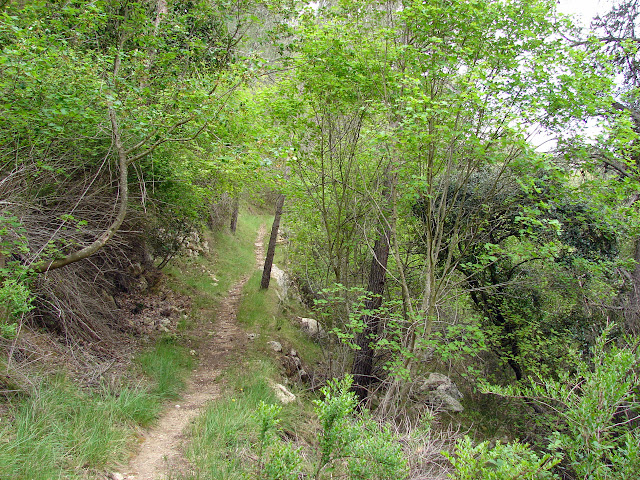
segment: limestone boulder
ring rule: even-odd
[[[296,396],[287,389],[284,385],[275,383],[277,384],[273,384],[273,388],[275,392],[276,396],[281,403],[286,404],[296,401]]]
[[[323,332],[322,328],[318,321],[312,318],[300,318],[300,322],[302,330],[306,332],[310,335],[317,335]]]
[[[430,376],[420,382],[418,388],[419,396],[423,398],[427,404],[435,408],[450,412],[462,412],[464,409],[460,402],[463,396],[454,382],[447,376],[436,372],[428,374]]]

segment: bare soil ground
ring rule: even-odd
[[[161,480],[171,474],[172,478],[178,473],[189,473],[191,467],[182,453],[186,438],[185,433],[192,421],[201,413],[208,403],[219,397],[221,388],[217,380],[220,374],[230,363],[232,357],[244,351],[248,340],[245,332],[237,325],[236,318],[243,288],[250,276],[246,274],[234,284],[217,309],[202,309],[197,327],[193,332],[194,337],[202,339],[194,349],[199,363],[192,375],[182,398],[170,406],[155,426],[146,432],[137,453],[122,470],[122,474],[114,473],[111,478],[131,480]],[[255,245],[256,267],[261,267],[264,261],[264,248],[263,241],[266,231],[263,224],[259,230]]]

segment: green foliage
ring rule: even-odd
[[[355,395],[351,390],[352,378],[348,376],[341,380],[332,380],[322,389],[323,399],[315,401],[320,430],[318,441],[318,455],[315,471],[315,478],[319,479],[336,474],[344,469],[348,478],[369,479],[407,478],[406,463],[402,455],[401,447],[387,427],[378,424],[364,412],[358,415],[354,413],[357,403]]]
[[[470,438],[466,436],[457,442],[454,455],[445,453],[456,471],[450,477],[457,480],[543,480],[560,478],[552,473],[552,468],[559,463],[560,459],[547,453],[541,457],[532,450],[528,445],[517,442],[505,444],[498,442],[493,447],[486,441],[474,446]]]
[[[255,419],[258,424],[258,455],[257,478],[263,478],[267,480],[296,480],[302,472],[301,467],[302,461],[301,448],[295,449],[290,443],[282,441],[276,436],[281,433],[279,415],[281,407],[261,401],[255,413]]]
[[[562,453],[570,469],[582,478],[601,480],[612,478],[635,478],[623,476],[625,472],[637,471],[638,456],[627,457],[627,452],[636,451],[640,433],[630,419],[640,406],[637,389],[640,381],[636,367],[640,358],[637,348],[612,345],[606,341],[611,329],[610,325],[598,339],[589,356],[583,359],[576,358],[575,371],[561,373],[557,378],[540,375],[540,381],[526,387],[510,388],[484,387],[489,391],[508,396],[525,396],[551,408],[549,421],[551,441],[549,447]]]
[[[359,414],[355,412],[357,401],[351,389],[352,380],[349,376],[342,380],[332,380],[322,389],[323,399],[314,402],[319,425],[317,454],[313,471],[313,479],[334,478],[337,474],[344,478],[365,480],[372,479],[406,478],[407,474],[406,462],[402,454],[401,446],[388,427],[376,423],[365,411]],[[258,434],[258,477],[272,480],[285,480],[299,478],[303,464],[302,448],[296,448],[278,438],[280,407],[261,402],[255,415],[259,427]]]
[[[356,402],[351,389],[351,379],[331,381],[323,390],[324,399],[315,401],[318,424],[314,426],[315,452],[302,442],[297,445],[285,437],[283,425],[291,423],[286,418],[293,415],[300,426],[299,405],[290,404],[283,407],[276,405],[273,390],[265,378],[273,373],[269,365],[259,362],[252,365],[252,375],[241,374],[234,379],[234,384],[224,397],[212,404],[195,426],[191,454],[204,478],[258,478],[268,480],[293,480],[304,474],[318,480],[336,477],[365,480],[402,479],[407,477],[407,468],[400,443],[387,427],[379,424],[366,413],[355,413]],[[249,448],[252,453],[249,457],[256,460],[249,463],[245,454]],[[287,434],[291,427],[286,426]]]
[[[28,253],[28,249],[26,245],[25,230],[15,216],[6,216],[0,212],[0,337],[9,338],[16,334],[18,320],[25,314],[32,310],[32,297],[29,285],[32,271],[20,261],[21,256]]]

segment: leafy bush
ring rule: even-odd
[[[15,258],[29,251],[26,246],[25,232],[23,227],[16,217],[0,214],[0,337],[12,337],[16,332],[17,326],[16,321],[23,315],[29,312],[33,307],[31,293],[29,287],[30,269]]]
[[[493,448],[486,441],[474,446],[470,438],[466,435],[456,444],[455,455],[445,454],[449,459],[456,470],[451,478],[458,480],[506,480],[519,479],[542,480],[559,478],[550,471],[561,459],[548,454],[540,457],[527,445],[516,442],[507,444],[497,443]]]
[[[637,367],[640,356],[637,348],[611,345],[606,340],[613,326],[609,326],[597,340],[588,358],[577,360],[574,373],[564,372],[556,378],[542,377],[540,381],[527,387],[500,388],[493,386],[484,389],[505,396],[524,396],[550,408],[548,423],[552,431],[550,448],[564,455],[569,468],[580,478],[599,480],[614,478],[637,478],[637,473],[640,469],[640,460],[637,454],[640,437],[640,430],[632,422],[640,405],[638,396],[639,374]]]
[[[356,413],[357,399],[351,390],[352,378],[348,376],[341,380],[329,381],[327,386],[322,389],[324,399],[315,401],[317,414],[320,425],[316,455],[313,465],[312,477],[317,480],[336,477],[363,480],[402,479],[407,477],[407,465],[402,453],[401,445],[389,429],[375,422],[367,412]],[[261,403],[255,416],[259,425],[258,443],[259,455],[259,476],[269,480],[297,479],[303,460],[300,449],[295,449],[289,444],[283,443],[277,436],[279,421],[277,417],[281,407]]]

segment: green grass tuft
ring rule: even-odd
[[[187,371],[193,366],[193,361],[184,347],[180,346],[175,338],[167,336],[160,339],[152,350],[144,353],[137,358],[144,373],[151,378],[155,385],[151,392],[163,399],[172,399],[177,398],[184,388]]]
[[[81,469],[102,469],[115,461],[122,460],[126,456],[127,448],[135,433],[135,424],[147,424],[157,416],[160,406],[159,400],[141,388],[127,388],[115,395],[106,389],[95,391],[84,391],[61,375],[43,383],[33,393],[10,408],[11,423],[4,422],[4,427],[0,428],[0,478],[20,480],[50,480],[56,478],[79,478]]]

